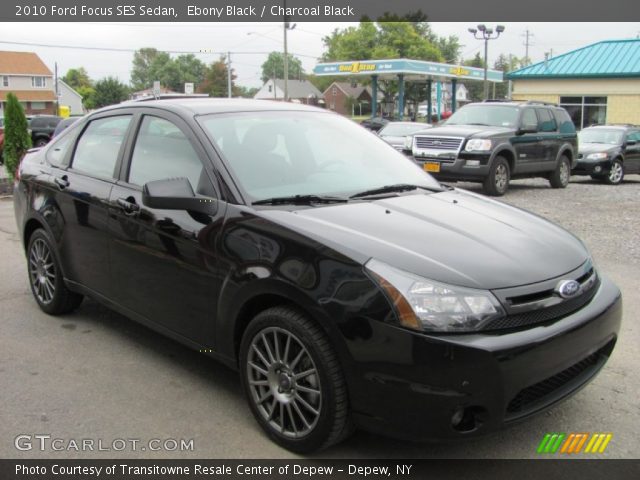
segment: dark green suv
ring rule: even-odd
[[[511,179],[530,177],[541,177],[548,178],[553,188],[565,188],[569,182],[571,170],[577,158],[577,134],[570,117],[564,109],[555,105],[538,102],[505,102],[490,101],[466,105],[453,114],[443,125],[414,136],[412,140],[412,153],[414,158],[428,172],[441,181],[465,181],[482,182],[486,194],[500,196],[506,192]]]

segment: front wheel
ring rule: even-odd
[[[624,177],[624,168],[622,162],[618,159],[612,160],[612,163],[608,175],[605,176],[604,179],[607,184],[613,185],[617,185],[621,183]]]
[[[505,194],[508,188],[510,179],[510,169],[507,160],[503,157],[497,156],[494,160],[491,166],[488,177],[483,181],[483,188],[486,194],[493,196],[501,196]]]
[[[337,357],[324,332],[313,322],[300,312],[287,307],[274,307],[260,313],[252,320],[243,336],[240,352],[240,368],[243,386],[252,412],[259,424],[272,440],[291,451],[302,453],[321,450],[344,439],[351,432],[346,384]]]
[[[78,307],[84,296],[71,291],[66,287],[58,259],[55,253],[53,243],[48,234],[42,229],[38,229],[30,236],[27,252],[28,270],[31,290],[36,301],[41,309],[48,314],[57,315],[70,312]]]
[[[560,160],[555,170],[548,179],[552,188],[566,188],[569,184],[571,173],[571,168],[569,159],[563,155]]]
[[[41,148],[48,144],[48,140],[44,138],[37,138],[34,143],[34,148]]]

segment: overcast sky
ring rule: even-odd
[[[61,76],[70,68],[83,66],[95,80],[112,74],[128,84],[133,54],[131,50],[146,47],[154,47],[160,50],[198,52],[202,50],[232,52],[232,65],[236,72],[238,85],[260,86],[260,66],[266,58],[266,53],[247,54],[242,52],[266,52],[283,49],[283,29],[281,23],[140,23],[0,23],[0,50],[35,51],[52,70],[56,61]],[[525,55],[524,34],[527,29],[533,33],[529,55],[534,62],[543,60],[545,52],[553,51],[553,56],[605,39],[637,38],[640,34],[640,23],[515,23],[482,21],[489,26],[501,23],[507,28],[500,38],[489,43],[490,63],[499,53],[512,54],[521,57]],[[306,71],[310,72],[323,50],[322,37],[335,29],[353,24],[327,23],[298,23],[296,28],[289,32],[289,51],[299,56]],[[431,22],[432,29],[441,36],[457,35],[462,45],[463,58],[469,58],[482,51],[483,42],[474,39],[467,31],[474,23],[443,23]],[[73,48],[57,48],[46,45],[124,49],[129,51],[118,52]],[[218,58],[217,54],[197,54],[206,63]],[[19,45],[4,42],[30,43],[39,45]]]

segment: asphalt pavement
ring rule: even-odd
[[[75,313],[55,318],[41,312],[32,298],[28,284],[25,259],[15,226],[11,197],[0,199],[0,458],[292,458],[296,456],[274,444],[260,431],[245,402],[237,373],[88,299]],[[640,176],[632,176],[622,185],[616,188],[576,177],[566,190],[551,190],[543,180],[516,181],[502,201],[534,211],[562,225],[579,235],[592,251],[599,270],[613,279],[624,293],[624,314],[622,331],[612,358],[594,381],[571,399],[528,421],[480,439],[443,444],[407,443],[359,432],[345,442],[317,455],[321,458],[535,458],[538,444],[546,432],[606,432],[614,435],[605,453],[597,457],[614,458],[640,458],[640,371],[638,360],[640,304]],[[94,449],[82,451],[81,440],[95,440]],[[152,452],[149,441],[155,439],[154,447],[162,445],[166,448]],[[58,439],[59,452],[51,450],[51,440]],[[480,191],[476,185],[463,184],[473,190]],[[187,449],[178,448],[182,439]]]

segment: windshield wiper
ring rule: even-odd
[[[427,190],[433,192],[440,192],[444,190],[439,189],[416,185],[408,184],[394,184],[392,185],[388,185],[373,189],[367,190],[352,195],[348,198],[358,198],[365,197],[373,195],[389,193],[408,191],[419,189]]]
[[[471,122],[466,124],[466,125],[481,126],[494,126],[489,124],[484,123],[474,122]]]
[[[291,196],[287,196],[268,198],[252,202],[252,205],[274,205],[283,204],[304,205],[316,203],[343,203],[348,201],[347,198],[331,196],[309,195],[295,195]]]

